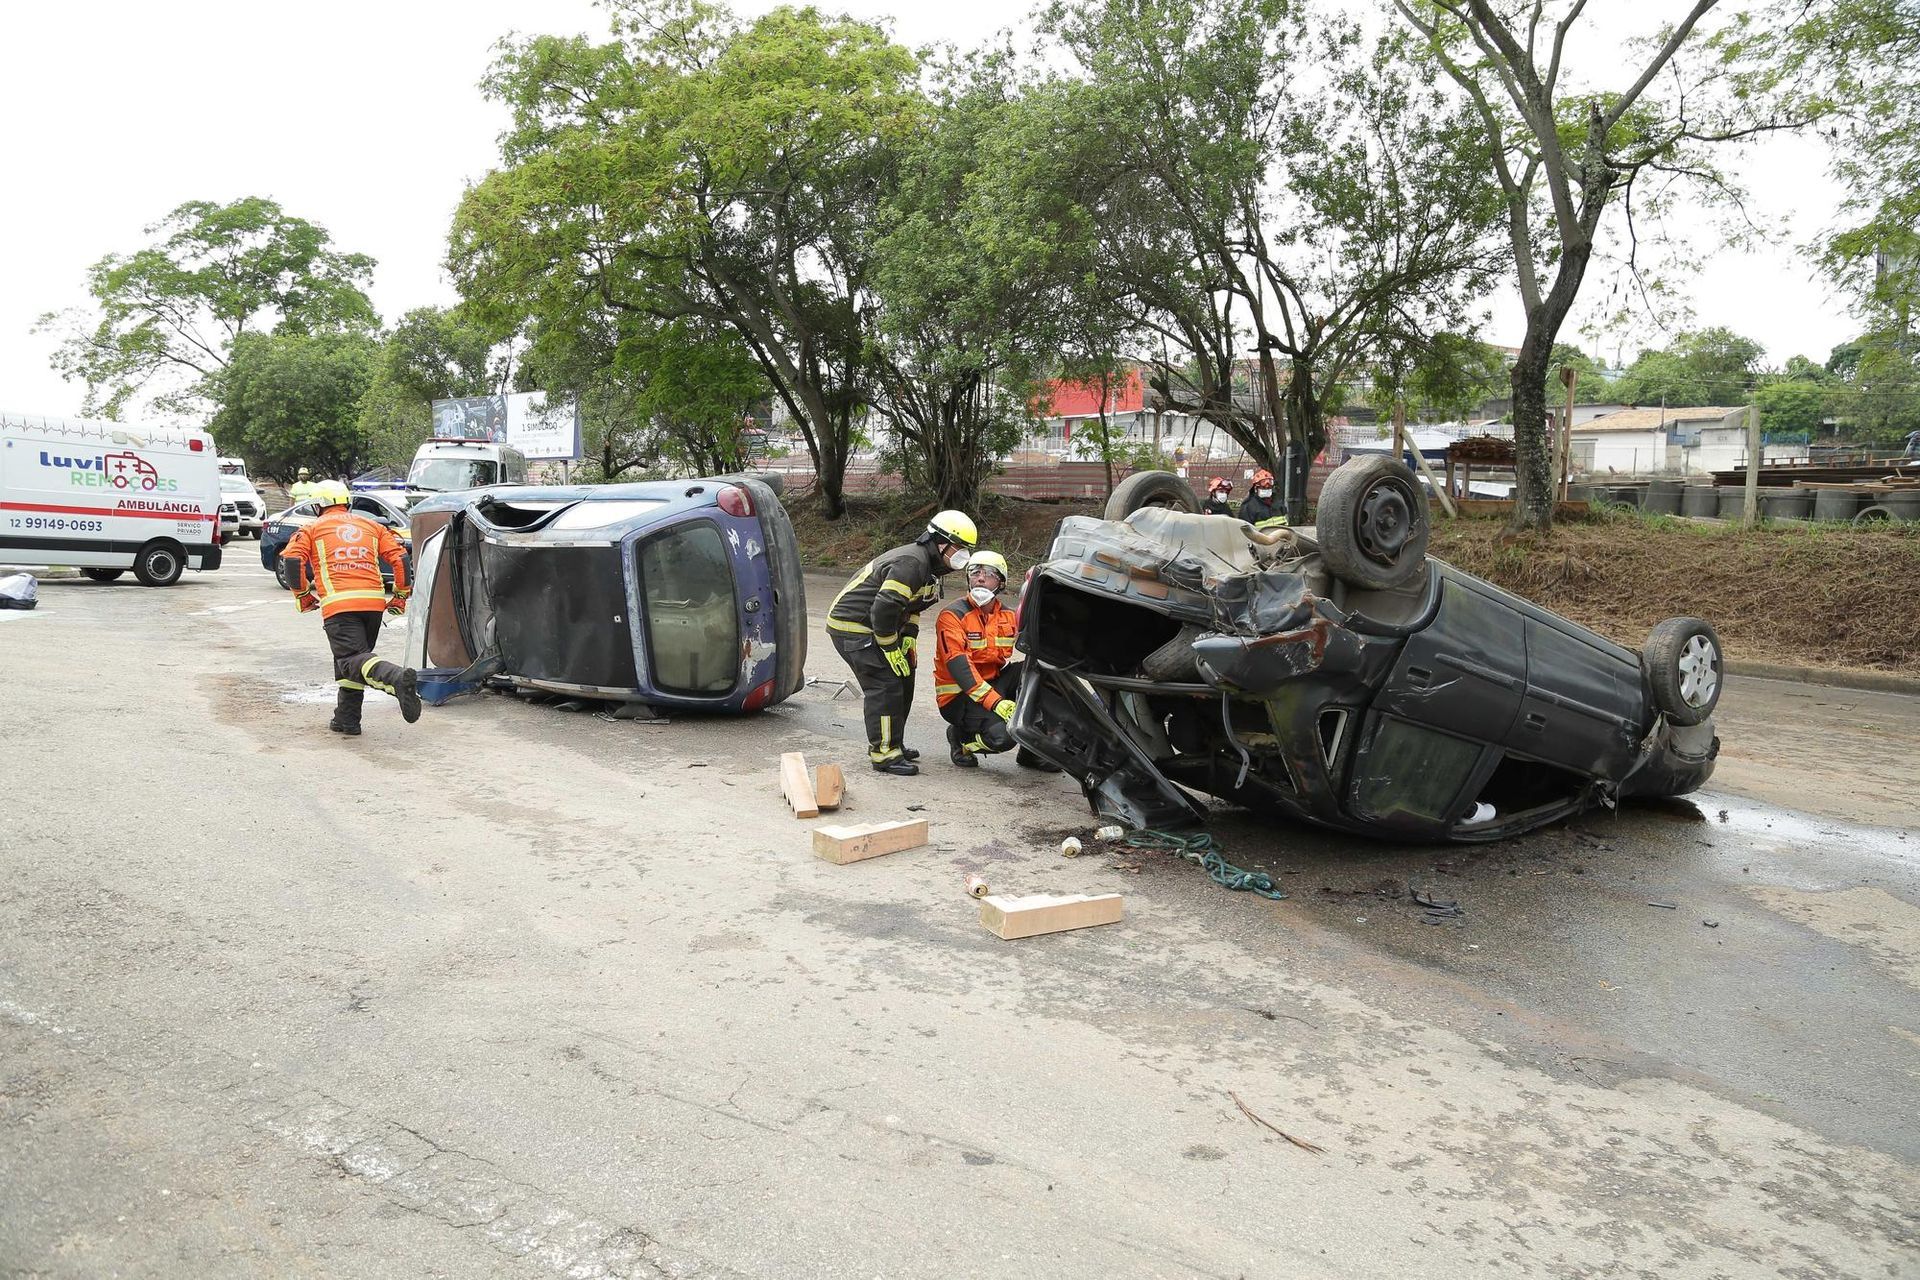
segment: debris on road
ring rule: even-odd
[[[0,577],[0,609],[18,610],[25,611],[37,608],[37,581],[33,575],[24,572]]]
[[[1058,895],[1036,894],[1023,896],[989,895],[981,899],[980,919],[983,926],[1000,938],[1010,940],[1113,923],[1123,919],[1123,900],[1120,894],[1086,895]]]
[[[821,764],[810,771],[803,753],[793,752],[780,755],[781,792],[797,818],[816,818],[821,811],[833,811],[840,807],[844,794],[844,776],[839,764]]]
[[[1060,847],[1060,853],[1062,857],[1072,858],[1078,856],[1082,850],[1082,844],[1077,837],[1069,836],[1062,840]]]
[[[1241,1112],[1253,1122],[1266,1128],[1296,1147],[1314,1154],[1323,1154],[1325,1149],[1311,1142],[1296,1137],[1280,1129],[1251,1110],[1235,1092],[1229,1090],[1229,1096]]]
[[[967,877],[966,886],[969,896],[977,899],[987,896],[990,891],[988,883],[983,877],[976,875]]]
[[[1669,910],[1677,910],[1677,904],[1650,900],[1645,904],[1650,907]]]
[[[1144,828],[1125,835],[1120,842],[1133,848],[1168,852],[1202,867],[1216,884],[1231,890],[1252,892],[1272,900],[1284,900],[1289,895],[1275,887],[1271,877],[1264,873],[1246,871],[1226,861],[1217,841],[1207,832],[1184,835]]]

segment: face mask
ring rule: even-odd
[[[1254,490],[1254,495],[1262,500],[1266,500],[1272,498],[1273,490],[1270,488],[1262,488]]]
[[[970,561],[970,554],[965,548],[954,548],[947,553],[946,562],[950,568],[956,571],[964,570]]]
[[[968,595],[972,602],[978,607],[984,608],[996,598],[997,594],[993,589],[986,587],[975,587],[970,589]]]

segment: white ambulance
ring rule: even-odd
[[[173,585],[184,569],[217,570],[222,558],[220,525],[221,489],[213,439],[200,430],[0,412],[0,564],[27,566],[74,566],[94,580],[109,581],[130,570],[148,586]]]

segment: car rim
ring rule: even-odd
[[[1413,531],[1413,515],[1407,496],[1397,484],[1382,482],[1364,493],[1355,518],[1354,531],[1358,545],[1366,557],[1391,566],[1401,553]]]
[[[1700,708],[1710,703],[1717,689],[1719,677],[1719,661],[1716,647],[1706,635],[1696,635],[1687,643],[1678,660],[1681,696],[1689,707]]]

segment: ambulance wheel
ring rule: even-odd
[[[139,582],[150,587],[172,586],[181,576],[185,566],[185,553],[178,544],[168,541],[154,541],[142,547],[134,562],[134,572]]]
[[[125,571],[121,569],[99,568],[85,568],[80,571],[87,578],[97,582],[111,582],[121,577]]]

